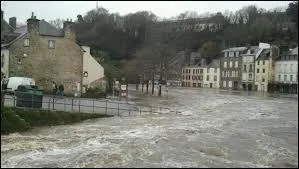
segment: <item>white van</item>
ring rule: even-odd
[[[16,89],[17,89],[19,85],[35,85],[35,82],[33,78],[23,77],[9,77],[11,78],[6,78],[1,81],[1,90],[4,90],[9,92],[10,93],[14,93]]]

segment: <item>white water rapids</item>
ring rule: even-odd
[[[116,117],[90,120],[72,125],[36,128],[27,132],[1,136],[1,167],[298,167],[298,99],[280,98],[253,96],[241,93],[232,93],[211,89],[170,89],[168,98],[146,97],[136,100],[143,103],[166,106],[173,110],[181,112],[177,114],[170,111],[159,114],[144,114],[132,117]]]

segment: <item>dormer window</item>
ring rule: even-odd
[[[53,40],[49,40],[48,43],[48,48],[50,49],[54,49],[55,47],[55,41]]]
[[[30,39],[26,38],[24,40],[24,47],[29,47],[29,40]]]

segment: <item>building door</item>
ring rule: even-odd
[[[243,90],[246,90],[246,84],[242,84]]]
[[[248,84],[248,90],[251,91],[252,91],[252,84]]]
[[[233,87],[236,91],[238,88],[238,81],[234,81],[233,86]]]
[[[212,88],[213,87],[213,83],[210,83],[210,88]]]

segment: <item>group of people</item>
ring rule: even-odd
[[[57,84],[53,81],[52,87],[53,89],[53,95],[63,96],[64,88],[64,87],[61,83],[57,88]]]

